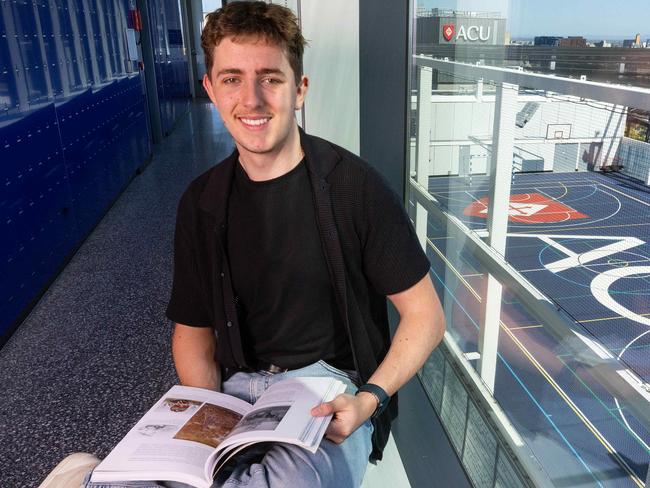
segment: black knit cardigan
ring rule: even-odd
[[[300,138],[311,183],[319,232],[338,308],[351,344],[355,366],[363,382],[367,381],[384,357],[390,345],[386,296],[407,289],[419,281],[429,271],[429,263],[421,248],[403,204],[376,170],[352,153],[325,140],[305,134],[301,129]],[[226,234],[228,226],[237,224],[227,221],[227,204],[238,154],[236,150],[230,156],[193,181],[182,197],[178,209],[174,248],[174,278],[167,316],[174,322],[194,326],[214,327],[217,340],[216,356],[225,379],[238,370],[251,368],[254,364],[252,358],[247,358],[243,349],[226,251]],[[391,421],[397,416],[397,394],[386,410],[374,423],[373,448],[370,459],[379,461],[388,438]]]

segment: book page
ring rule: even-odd
[[[327,426],[332,417],[313,417],[310,413],[311,408],[320,403],[332,400],[337,395],[346,389],[343,383],[333,378],[311,377],[289,379],[273,384],[260,398],[253,407],[241,420],[238,425],[223,442],[219,450],[234,444],[257,441],[279,441],[297,444],[315,452],[324,432],[323,425]]]
[[[247,403],[228,395],[197,388],[174,386],[138,422],[97,468],[93,474],[93,481],[132,480],[177,480],[186,482],[188,476],[193,479],[192,484],[196,484],[196,479],[203,479],[206,462],[214,450],[232,430],[239,421],[252,407]],[[181,474],[182,480],[174,473]]]

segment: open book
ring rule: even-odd
[[[283,442],[298,445],[312,452],[317,449],[332,417],[312,417],[310,411],[313,406],[333,399],[345,390],[345,385],[336,379],[324,377],[302,377],[283,380],[270,386],[253,406],[230,395],[199,388],[174,386],[152,407],[94,470],[91,480],[97,482],[149,480],[176,481],[189,484],[199,488],[209,488],[216,473],[233,455],[246,447],[259,442]]]

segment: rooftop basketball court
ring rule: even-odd
[[[621,176],[592,173],[537,173],[514,175],[511,189],[506,260],[576,322],[576,331],[588,347],[617,358],[646,384],[650,384],[650,204],[650,189]],[[581,366],[579,359],[567,353],[542,324],[536,323],[510,293],[505,286],[501,318],[500,357],[495,397],[520,419],[523,431],[539,433],[527,442],[562,446],[575,454],[575,469],[565,465],[562,481],[578,486],[642,486],[646,476],[650,436],[625,410],[618,400],[602,390]],[[455,302],[453,328],[467,351],[476,350],[478,319],[485,274],[469,253],[463,251],[461,246],[450,247],[451,238],[430,220],[428,249],[439,292],[444,285]],[[430,178],[429,191],[443,207],[480,235],[486,234],[489,177]],[[507,394],[509,388],[524,388],[524,401]],[[457,286],[450,287],[450,274],[455,274]],[[557,449],[538,446],[551,454]]]

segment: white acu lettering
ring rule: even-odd
[[[473,25],[466,28],[463,24],[459,28],[458,33],[456,39],[462,39],[468,41],[479,41],[477,40],[485,41],[489,40],[491,33],[491,28],[489,25],[485,30],[484,27],[486,26],[479,26]]]

